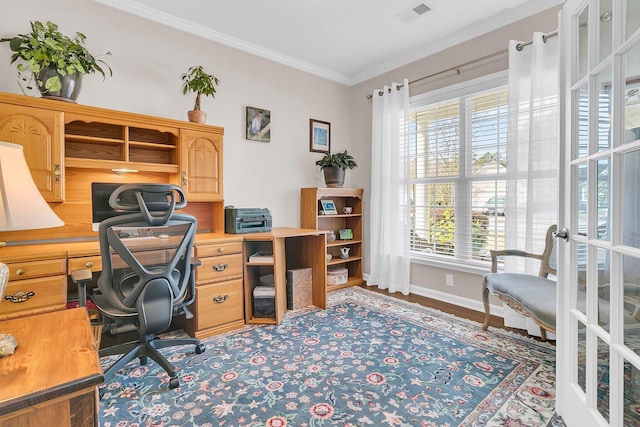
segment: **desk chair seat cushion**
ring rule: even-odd
[[[556,322],[556,295],[557,289],[556,282],[548,279],[533,275],[514,273],[489,273],[484,275],[484,279],[488,289],[492,294],[504,295],[515,301],[528,310],[533,317],[538,319],[546,324],[555,326]]]

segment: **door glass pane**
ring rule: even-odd
[[[575,95],[576,99],[575,108],[577,108],[576,133],[575,131],[577,147],[574,152],[574,156],[579,158],[587,156],[589,154],[588,127],[588,115],[589,111],[588,100],[588,91],[586,85],[577,90]]]
[[[598,103],[597,140],[597,152],[611,148],[611,71],[611,66],[607,66],[597,75]]]
[[[640,44],[635,44],[625,56],[625,79],[626,83],[625,92],[625,132],[623,136],[623,143],[634,141],[640,138],[640,61],[637,59],[640,58]]]
[[[581,243],[577,243],[577,261],[575,265],[577,266],[577,277],[578,279],[576,284],[577,288],[577,302],[576,307],[578,310],[586,315],[586,280],[587,258],[587,244]]]
[[[597,238],[603,240],[609,240],[610,218],[610,214],[609,210],[610,204],[610,162],[608,158],[596,161],[597,173]]]
[[[601,61],[611,53],[612,45],[612,27],[613,21],[612,0],[601,0],[600,5],[600,32],[599,36],[600,44],[599,43],[600,49],[599,60]]]
[[[587,235],[587,220],[588,198],[588,168],[586,164],[579,164],[576,169],[576,184],[575,188],[577,189],[576,212],[577,216],[576,220],[578,234],[585,236]]]
[[[578,326],[577,331],[577,375],[578,373],[577,383],[583,392],[586,390],[586,327],[579,320],[575,320]]]
[[[598,272],[597,276],[598,284],[598,295],[599,325],[608,332],[610,332],[610,320],[609,322],[610,312],[611,291],[610,282],[609,251],[604,249],[598,248],[597,251],[597,260]]]
[[[589,7],[587,6],[580,14],[578,18],[578,58],[577,81],[584,77],[587,71],[588,47],[588,25]]]
[[[640,181],[640,150],[637,150],[623,154],[623,171],[624,175],[623,182],[623,219],[622,228],[624,245],[640,248],[640,198],[638,188],[638,184]]]
[[[624,344],[640,355],[640,259],[626,255],[623,258],[623,276],[624,280],[623,285]]]
[[[626,4],[626,28],[625,35],[627,40],[640,26],[640,3],[636,0],[628,0],[622,4]]]
[[[640,369],[627,360],[624,361],[624,393],[623,397],[624,405],[624,426],[635,426],[640,425],[640,409],[638,408],[640,400]]]
[[[597,337],[598,349],[598,356],[596,380],[597,380],[597,408],[601,415],[609,422],[610,382],[610,353],[608,344]]]

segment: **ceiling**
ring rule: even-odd
[[[249,52],[346,85],[353,85],[495,29],[563,3],[564,0],[285,0],[266,1],[251,0],[95,0],[101,3]],[[420,15],[412,9],[425,10],[423,4],[432,9]]]

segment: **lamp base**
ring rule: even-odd
[[[9,334],[4,334],[0,333],[0,358],[8,356],[14,354],[15,349],[18,345],[18,341],[13,335]]]

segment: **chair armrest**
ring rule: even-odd
[[[516,256],[523,257],[532,258],[540,260],[544,260],[542,255],[529,253],[521,250],[507,249],[503,250],[490,250],[491,258],[492,262],[491,269],[492,274],[497,272],[497,263],[498,257],[511,256]]]
[[[80,307],[86,307],[87,298],[86,287],[87,282],[92,281],[92,273],[90,269],[73,270],[70,275],[72,280],[78,287],[78,302]]]

